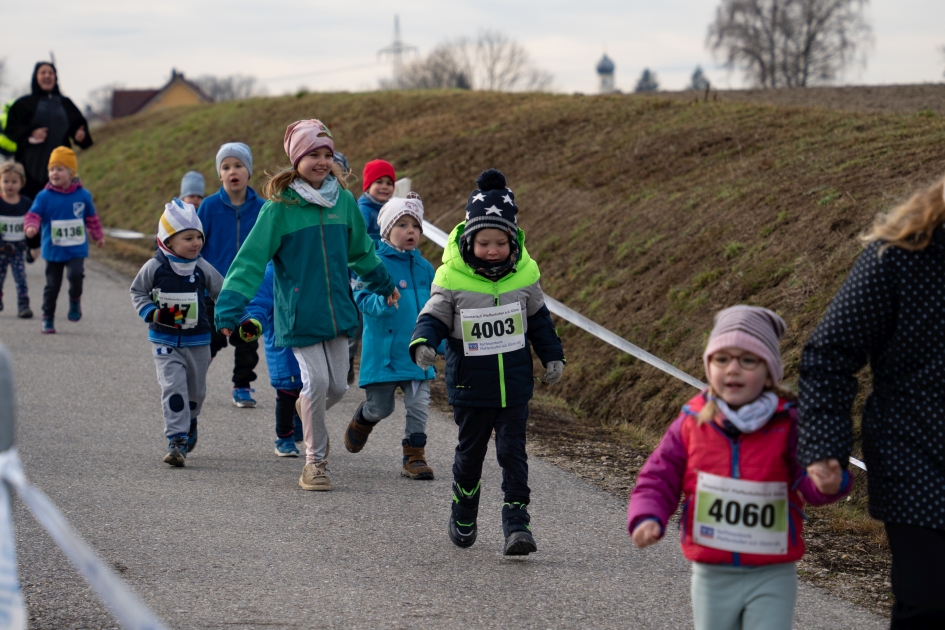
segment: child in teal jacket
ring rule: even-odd
[[[403,391],[406,413],[406,423],[403,441],[403,467],[401,473],[404,477],[427,480],[434,478],[433,470],[427,465],[425,454],[427,413],[430,397],[429,381],[436,377],[434,368],[419,368],[410,357],[409,346],[416,319],[429,298],[435,271],[431,264],[422,257],[417,247],[422,230],[423,206],[418,196],[407,199],[399,198],[390,199],[380,210],[377,220],[380,237],[377,252],[400,291],[402,298],[396,307],[388,305],[385,299],[364,289],[361,281],[356,285],[354,297],[359,309],[364,314],[364,341],[361,358],[359,386],[366,391],[366,401],[359,406],[345,433],[345,445],[348,451],[356,453],[362,449],[375,425],[394,412],[395,392],[398,387]]]
[[[347,338],[357,327],[357,310],[352,299],[348,273],[349,268],[359,275],[367,290],[384,296],[394,305],[400,296],[365,230],[363,218],[351,193],[344,186],[343,174],[333,160],[334,146],[330,131],[318,120],[295,121],[286,131],[284,147],[294,166],[271,178],[263,191],[267,199],[253,228],[230,266],[216,307],[215,326],[226,336],[237,330],[243,339],[254,340],[261,332],[253,321],[241,322],[244,309],[260,287],[268,261],[273,260],[274,282],[275,346],[292,348],[301,369],[303,384],[300,405],[307,461],[298,484],[305,490],[326,491],[331,489],[327,459],[329,447],[325,417],[327,409],[341,400],[347,388]]]

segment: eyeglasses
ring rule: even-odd
[[[711,355],[710,362],[715,366],[721,368],[725,368],[733,361],[737,361],[741,368],[750,371],[757,369],[763,363],[762,359],[750,354],[746,354],[735,357],[726,353],[719,352]]]

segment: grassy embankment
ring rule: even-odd
[[[251,184],[260,189],[264,174],[286,164],[281,144],[286,124],[300,118],[317,117],[327,122],[356,172],[375,156],[390,160],[424,198],[428,219],[447,231],[462,219],[465,200],[479,171],[492,165],[505,171],[519,204],[530,253],[540,261],[545,291],[633,342],[701,378],[701,351],[715,311],[736,302],[759,304],[779,311],[789,326],[782,345],[788,383],[796,380],[800,350],[860,250],[855,237],[880,212],[941,174],[945,148],[945,119],[928,113],[910,116],[868,115],[718,102],[696,103],[632,96],[601,97],[422,92],[318,95],[255,100],[181,109],[118,121],[99,131],[96,147],[81,156],[81,171],[106,225],[152,232],[164,202],[177,191],[181,173],[193,167],[203,172],[214,190],[213,157],[220,143],[237,139],[253,146],[256,173]],[[649,448],[694,390],[561,322],[558,326],[570,361],[562,383],[539,401],[566,409],[586,425],[612,427],[614,439]],[[855,500],[829,509],[839,528],[862,528],[864,534],[882,536],[863,516],[863,483]],[[112,252],[132,259],[150,255],[150,245],[111,244]],[[431,246],[426,253],[435,263],[438,253]]]

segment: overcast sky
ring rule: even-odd
[[[555,91],[594,93],[597,89],[596,64],[605,50],[616,64],[616,87],[629,92],[646,66],[656,72],[662,89],[683,89],[696,65],[701,65],[715,86],[742,87],[741,75],[723,70],[705,48],[705,34],[718,4],[717,0],[516,0],[464,2],[449,0],[358,1],[232,0],[224,3],[199,0],[160,0],[152,3],[129,0],[7,1],[2,8],[3,35],[0,39],[0,57],[6,60],[5,98],[27,87],[33,64],[54,51],[63,92],[81,105],[93,88],[116,82],[135,88],[161,87],[174,67],[188,76],[244,74],[259,77],[271,95],[294,91],[303,85],[314,91],[360,91],[376,89],[379,79],[390,76],[390,64],[378,62],[377,51],[392,42],[394,13],[400,16],[403,41],[426,53],[442,40],[475,36],[482,29],[497,29],[524,45],[537,65],[555,75]],[[842,82],[848,84],[924,83],[942,81],[945,61],[939,47],[945,44],[945,0],[873,0],[867,9],[875,40],[865,68],[850,68]]]

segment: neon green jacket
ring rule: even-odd
[[[0,149],[11,154],[15,153],[17,149],[17,143],[16,143],[4,134],[0,134]],[[16,99],[13,99],[4,104],[0,112],[0,129],[5,129],[9,111]]]
[[[274,312],[275,346],[280,347],[304,347],[333,339],[341,334],[353,335],[358,325],[357,309],[352,299],[348,269],[353,270],[362,280],[366,290],[389,297],[394,288],[390,275],[376,254],[373,240],[367,235],[363,217],[351,193],[342,189],[335,207],[326,208],[304,201],[292,188],[282,192],[283,202],[267,201],[261,209],[255,224],[231,264],[215,307],[215,324],[217,329],[228,328],[234,331],[244,316],[244,309],[260,287],[268,262],[272,259],[274,266]]]
[[[466,224],[461,222],[450,234],[443,256],[443,264],[437,269],[431,290],[431,296],[422,310],[412,335],[411,357],[418,343],[436,348],[444,338],[447,342],[445,375],[450,404],[455,406],[503,408],[526,404],[532,396],[534,384],[531,347],[545,366],[552,361],[564,361],[564,354],[539,283],[540,274],[538,266],[525,249],[525,233],[519,228],[517,235],[520,255],[514,271],[495,282],[479,274],[461,258],[460,239]],[[460,311],[509,305],[520,303],[526,347],[508,352],[486,356],[465,355]]]

